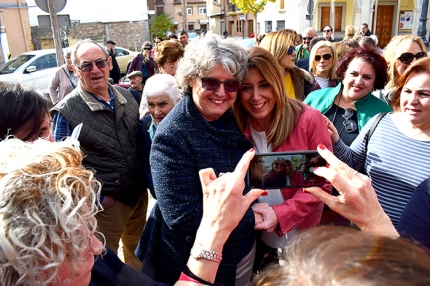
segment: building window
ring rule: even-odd
[[[285,2],[284,1],[286,0],[279,0],[279,9],[281,10],[285,10]]]
[[[266,33],[268,33],[272,31],[272,21],[265,21],[265,27]]]
[[[187,7],[187,15],[193,15],[193,7]]]
[[[164,11],[164,7],[156,7],[156,11],[157,15],[159,15],[163,13]]]
[[[281,21],[277,21],[277,31],[279,31],[285,29],[285,21],[283,20],[279,20]]]
[[[207,24],[200,24],[200,29],[203,30],[207,30]]]
[[[206,7],[201,6],[203,7],[198,7],[198,14],[201,15],[206,15]]]
[[[188,31],[194,31],[195,27],[194,29],[194,22],[188,22]]]

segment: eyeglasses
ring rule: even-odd
[[[223,83],[225,91],[230,92],[235,92],[238,90],[239,86],[239,81],[235,80],[219,81],[218,79],[212,78],[201,78],[202,86],[205,90],[217,90],[221,83]]]
[[[108,59],[100,59],[93,62],[86,62],[80,65],[81,66],[75,65],[79,70],[80,70],[83,72],[91,72],[93,68],[93,63],[100,69],[105,68],[109,63]]]
[[[321,60],[321,56],[324,60],[329,60],[331,59],[333,55],[331,54],[324,54],[322,55],[315,55],[315,61],[319,61]]]
[[[157,41],[154,43],[158,44],[162,42],[161,41]]]
[[[274,163],[274,166],[283,166],[283,164],[281,163]]]
[[[424,52],[419,52],[415,54],[415,55],[411,53],[402,53],[398,59],[399,59],[401,63],[406,64],[410,64],[413,60],[415,57],[417,60],[419,59],[427,56],[428,55]]]
[[[144,48],[144,50],[151,50],[151,48]]]
[[[309,40],[309,41],[313,39],[313,37],[302,37],[302,38],[304,41]]]
[[[295,51],[295,48],[292,46],[290,46],[287,52],[288,55],[292,55],[293,51]]]
[[[323,30],[323,32],[332,32],[332,30]]]
[[[343,123],[345,131],[348,133],[351,133],[357,130],[357,123],[353,120],[351,120],[354,114],[354,109],[350,108],[346,108],[348,109],[345,109],[344,114],[341,116],[345,119]]]

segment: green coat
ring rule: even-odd
[[[360,131],[367,122],[375,115],[381,112],[391,112],[392,108],[387,104],[376,97],[369,93],[363,98],[359,100],[354,103],[356,111],[357,111],[358,125]],[[314,91],[309,94],[303,102],[318,110],[323,114],[324,114],[331,108],[334,103],[336,97],[341,91],[343,87],[342,83],[339,83],[336,87],[332,88],[325,88]]]

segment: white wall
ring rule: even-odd
[[[122,1],[115,0],[68,0],[64,9],[57,14],[69,14],[71,20],[80,20],[81,23],[96,22],[109,22],[132,21],[137,21],[148,20],[147,0],[120,0]],[[37,15],[49,15],[36,5],[34,0],[26,0],[29,7],[28,9],[30,26],[38,26]]]

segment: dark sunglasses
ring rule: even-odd
[[[415,54],[415,55],[411,53],[404,53],[400,55],[399,59],[401,63],[406,64],[410,64],[413,60],[415,57],[417,60],[419,59],[427,56],[428,55],[424,52],[419,52]]]
[[[288,55],[292,55],[292,54],[295,49],[295,48],[296,47],[290,46],[287,52]]]
[[[323,30],[323,32],[332,32],[332,30]]]
[[[348,109],[345,109],[344,114],[341,116],[345,119],[343,123],[345,131],[348,133],[351,133],[357,130],[357,123],[353,120],[351,120],[351,119],[354,114],[354,109],[350,108],[346,108]]]
[[[154,42],[158,44],[162,42],[160,41],[156,41],[157,42]]]
[[[329,60],[331,59],[333,55],[331,54],[324,54],[322,55],[315,55],[315,61],[320,61],[322,57],[325,60]]]
[[[205,90],[217,90],[221,83],[223,83],[225,91],[230,92],[235,92],[238,90],[239,86],[239,82],[238,80],[234,80],[220,81],[218,79],[212,78],[201,78],[202,86]]]
[[[93,62],[86,62],[80,65],[81,66],[75,65],[79,70],[80,70],[83,72],[91,72],[93,68],[93,63],[100,69],[105,68],[108,64],[109,63],[108,59],[100,59]]]
[[[144,50],[151,50],[151,48],[144,48]]]
[[[314,38],[312,37],[303,37],[301,38],[305,41],[306,40],[311,40]]]

